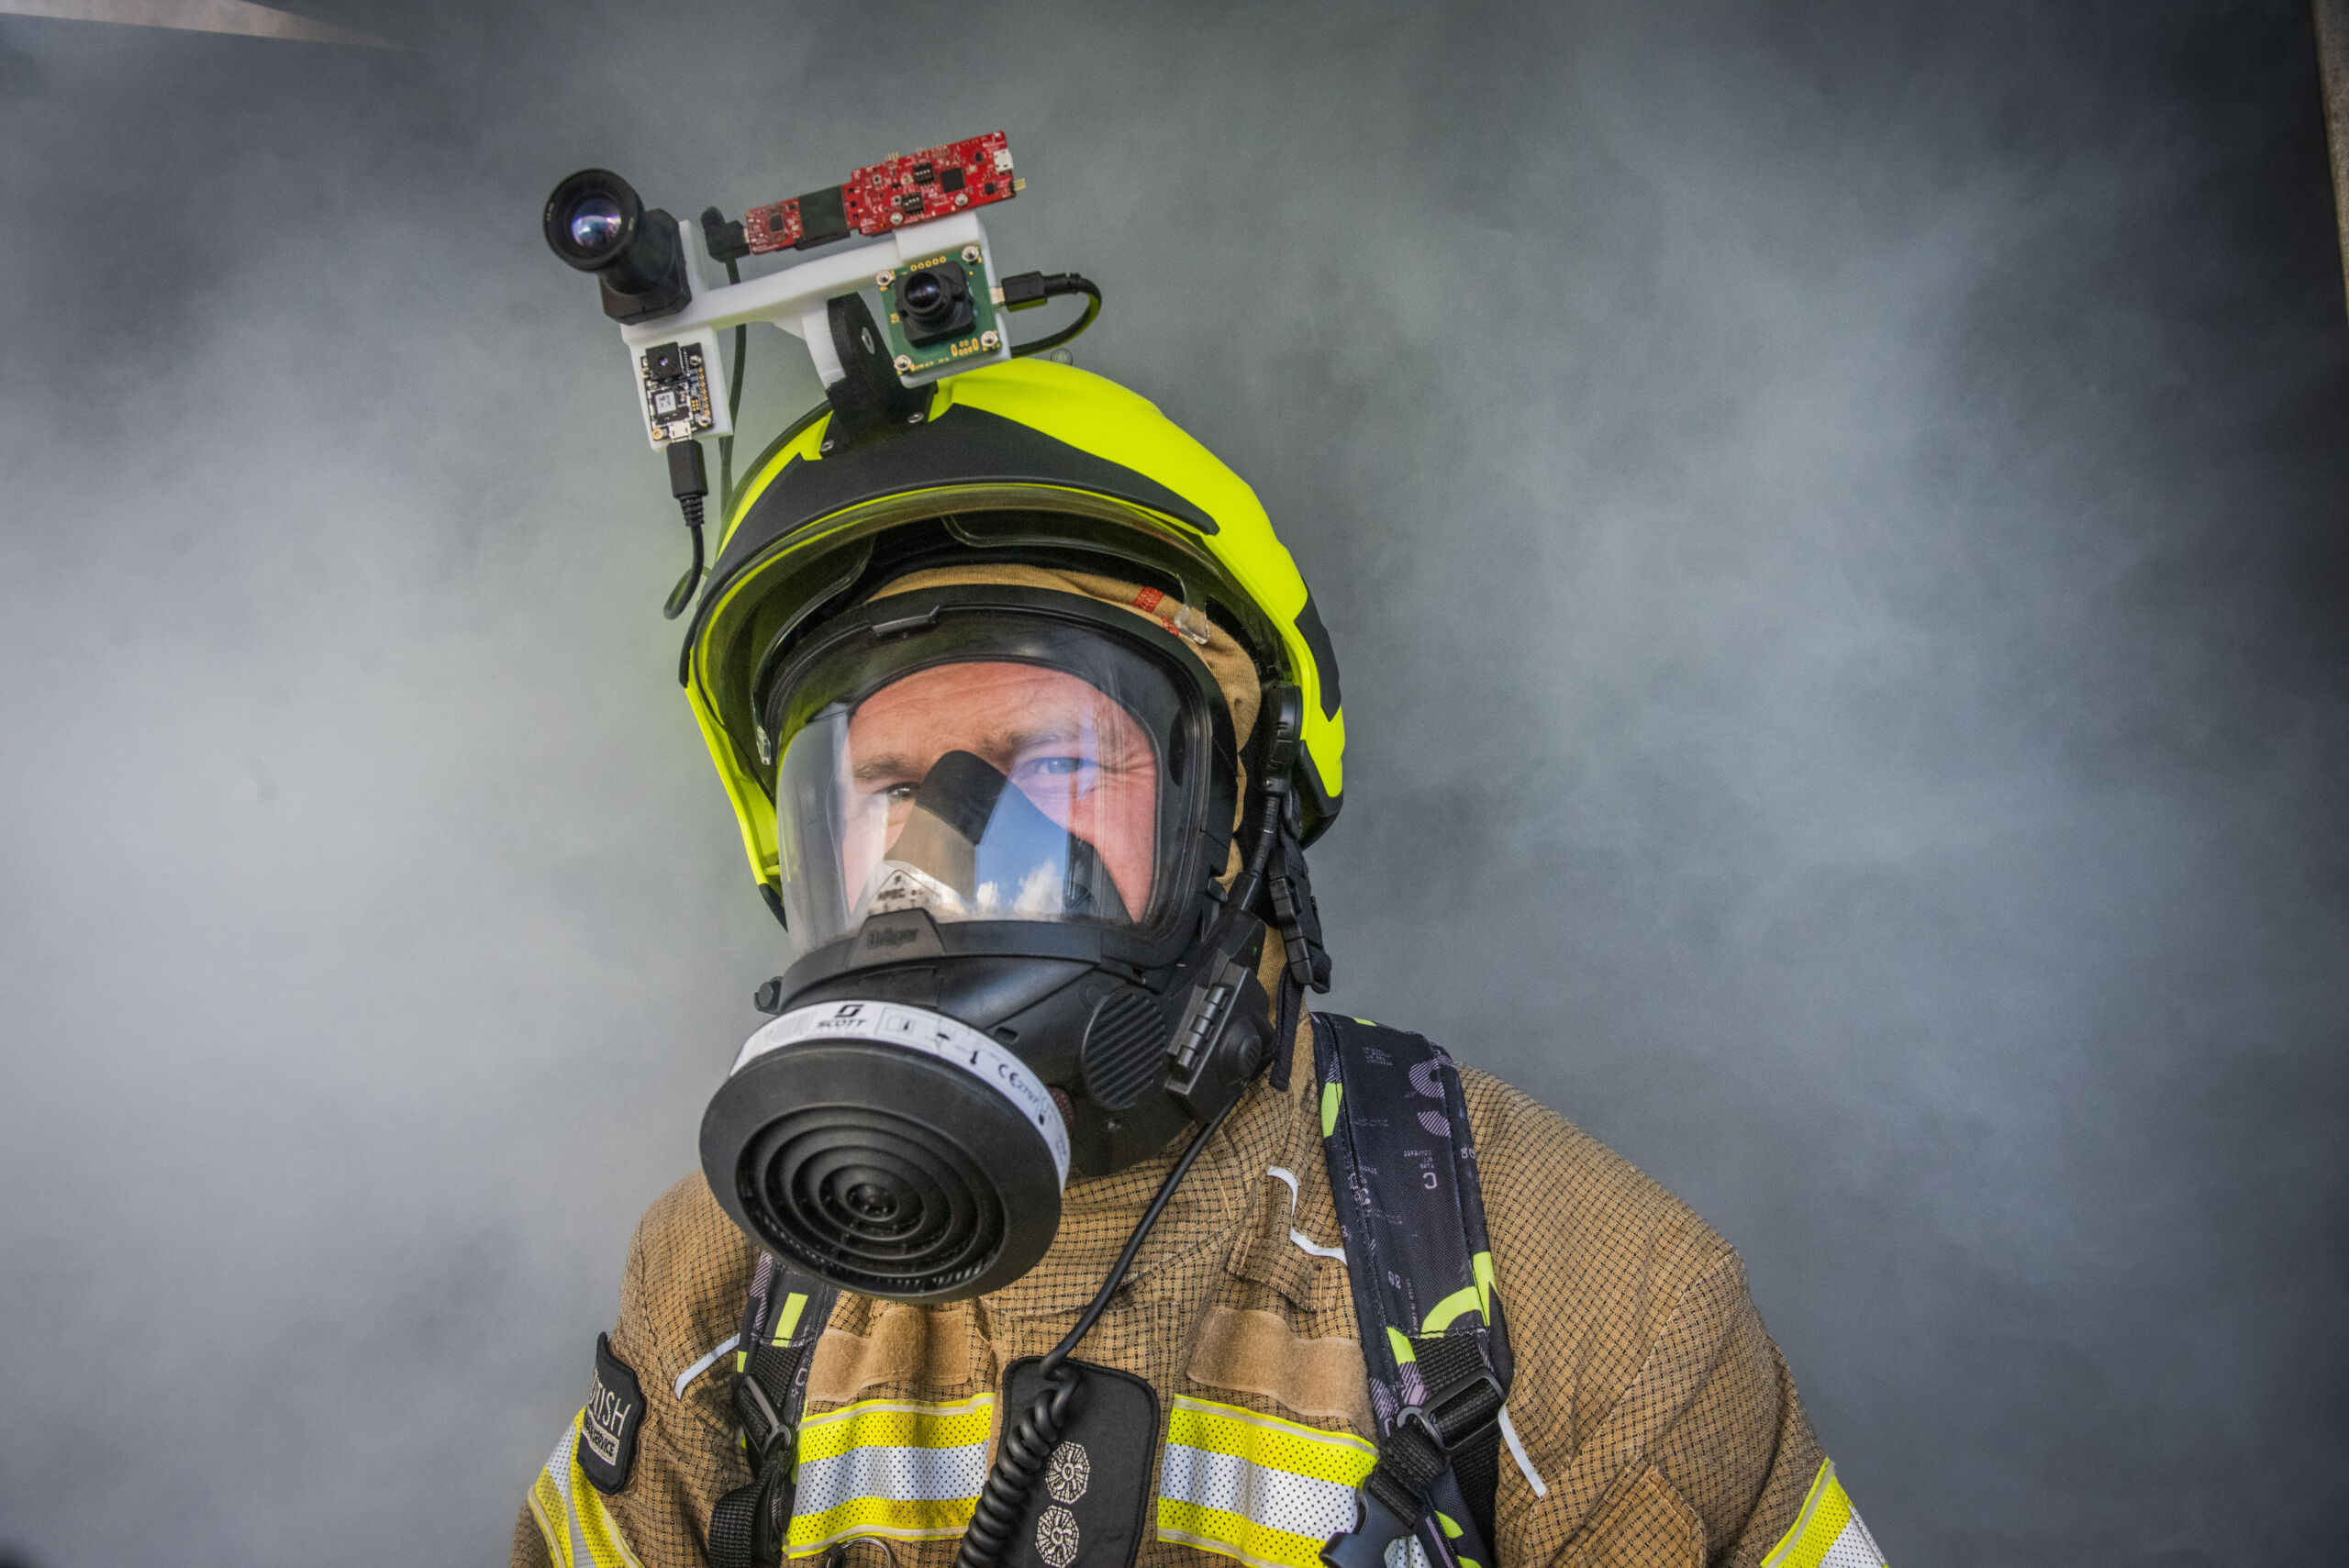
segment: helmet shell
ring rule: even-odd
[[[956,375],[936,384],[923,422],[874,442],[832,450],[829,408],[796,424],[752,467],[735,503],[683,651],[681,679],[738,817],[755,875],[772,887],[781,876],[773,814],[774,755],[757,718],[762,684],[802,632],[892,577],[923,566],[995,558],[1174,583],[1188,603],[1240,639],[1265,676],[1299,686],[1306,717],[1297,780],[1309,840],[1326,827],[1342,803],[1344,722],[1334,653],[1306,584],[1251,487],[1145,398],[1097,374],[1047,361],[1023,359]]]

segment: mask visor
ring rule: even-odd
[[[775,797],[787,924],[804,951],[851,934],[870,916],[920,909],[936,921],[1081,921],[1142,930],[1166,922],[1173,910],[1168,890],[1197,834],[1204,729],[1163,669],[1109,639],[1007,616],[968,618],[914,638],[852,642],[796,675],[784,699]]]

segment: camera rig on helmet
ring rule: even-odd
[[[604,312],[619,326],[649,440],[667,456],[671,484],[692,538],[692,561],[663,609],[673,620],[690,605],[704,572],[704,503],[710,491],[700,441],[719,442],[721,506],[726,502],[749,325],[765,321],[802,339],[827,393],[834,445],[852,448],[924,421],[931,384],[964,371],[1058,348],[1091,326],[1102,305],[1099,287],[1074,272],[1002,274],[976,208],[1012,199],[1023,186],[1001,131],[862,166],[843,183],[750,209],[736,220],[711,206],[693,224],[651,207],[615,172],[584,169],[559,182],[544,206],[541,229],[550,247],[566,264],[597,277]],[[1030,342],[1012,343],[1005,316],[1072,295],[1087,298],[1075,323]],[[739,266],[746,258],[829,246],[854,238],[864,242],[745,281]],[[705,262],[722,264],[728,282],[711,283]]]

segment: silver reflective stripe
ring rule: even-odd
[[[794,1512],[802,1515],[819,1514],[859,1498],[883,1498],[894,1502],[941,1501],[975,1498],[986,1473],[986,1448],[982,1443],[948,1448],[874,1446],[858,1447],[833,1457],[800,1462]]]
[[[1165,1498],[1233,1514],[1292,1533],[1325,1538],[1353,1525],[1354,1518],[1353,1488],[1305,1475],[1260,1466],[1238,1456],[1171,1443],[1166,1449],[1160,1494]]]

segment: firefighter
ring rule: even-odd
[[[589,1397],[529,1492],[513,1562],[679,1568],[852,1556],[896,1568],[1120,1568],[1135,1561],[1509,1568],[1525,1563],[1876,1565],[1882,1560],[1820,1448],[1731,1248],[1675,1198],[1552,1112],[1408,1032],[1304,1008],[1329,974],[1303,852],[1341,809],[1345,719],[1330,637],[1252,490],[1141,396],[1078,369],[1030,359],[954,376],[905,430],[850,432],[830,416],[802,420],[751,471],[686,638],[685,685],[740,822],[752,873],[796,953],[703,1125],[703,1166],[658,1200],[638,1228]]]

